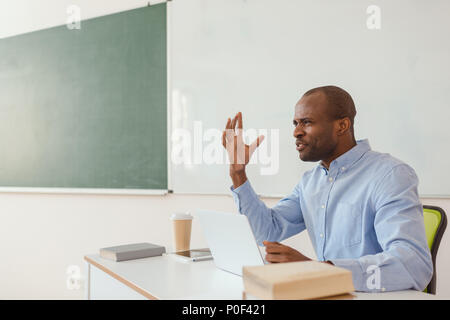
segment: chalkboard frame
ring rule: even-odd
[[[166,176],[165,183],[167,187],[159,189],[133,188],[109,188],[95,187],[91,188],[79,187],[54,187],[0,186],[0,192],[25,193],[56,193],[95,194],[119,194],[142,195],[163,195],[171,192],[170,189],[170,166],[169,162],[170,156],[170,145],[169,141],[170,123],[170,84],[170,75],[169,68],[170,64],[169,59],[170,59],[169,38],[170,33],[168,29],[169,27],[169,3],[160,3],[153,6],[165,6],[165,42],[166,47],[165,52],[165,65],[166,69],[165,71],[166,81],[165,85],[166,103],[165,107],[166,117],[166,159],[165,163],[166,167]],[[131,11],[144,9],[149,7],[150,5],[143,8],[139,8],[120,12],[116,14],[122,14]],[[59,28],[57,27],[51,27],[53,28],[44,29],[31,32],[44,32],[49,29]],[[107,16],[96,17],[85,20],[86,21],[94,19],[106,17],[112,15],[105,15]],[[66,27],[64,24],[58,27]],[[21,36],[25,34],[21,34],[16,36]]]

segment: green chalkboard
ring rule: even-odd
[[[167,88],[166,33],[166,4],[161,4],[82,21],[80,29],[69,30],[66,25],[0,40],[0,187],[7,187],[134,189],[167,189]]]

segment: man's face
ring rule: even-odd
[[[302,161],[310,161],[315,162],[321,160],[326,160],[332,157],[335,152],[338,142],[337,135],[335,132],[335,121],[330,120],[326,97],[321,92],[316,92],[300,99],[295,108],[294,121],[293,121],[295,128],[293,134],[296,139],[297,150]]]

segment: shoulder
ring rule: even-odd
[[[418,198],[418,194],[417,190],[419,181],[414,169],[409,165],[403,161],[387,153],[382,153],[374,151],[368,151],[366,161],[365,168],[371,172],[372,184],[372,194],[374,203],[384,203],[393,199],[408,198],[412,199]],[[411,194],[407,196],[411,191],[414,195]]]
[[[363,156],[364,166],[371,170],[378,179],[375,180],[380,180],[389,175],[399,175],[407,174],[405,175],[416,177],[415,171],[410,165],[403,161],[395,157],[388,153],[383,153],[375,151],[370,150]]]

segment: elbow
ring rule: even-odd
[[[386,283],[386,288],[389,291],[406,290],[411,289],[419,291],[423,291],[428,285],[432,279],[434,269],[430,251],[427,248],[422,250],[411,250],[411,248],[407,246],[397,247],[396,250],[392,251],[394,259],[397,263],[393,263],[394,268],[390,269],[389,276],[386,280],[391,283]],[[400,276],[402,273],[404,276]]]
[[[428,285],[431,281],[433,277],[434,271],[433,263],[431,257],[430,257],[429,261],[427,261],[424,265],[421,280],[423,281],[417,281],[419,282],[417,287],[414,289],[421,291],[423,291]]]
[[[434,271],[433,262],[431,256],[428,251],[428,253],[421,259],[420,263],[420,267],[417,270],[412,276],[414,280],[413,289],[420,291],[423,291],[429,284],[433,277]]]

